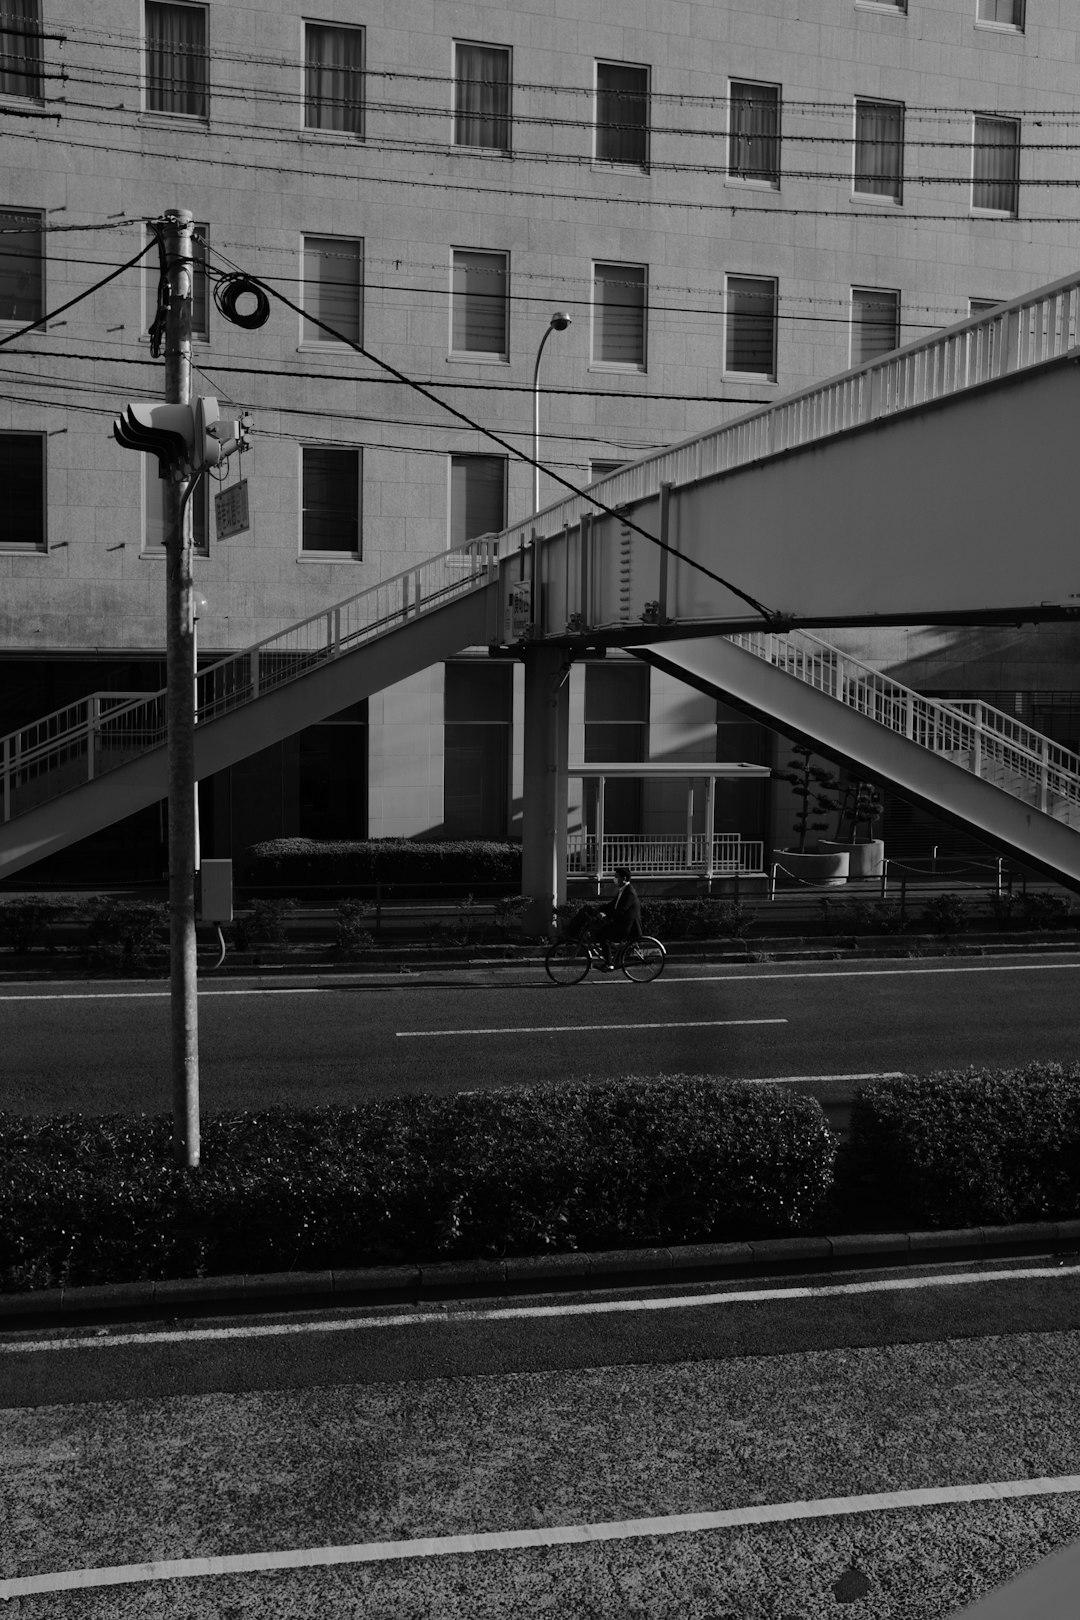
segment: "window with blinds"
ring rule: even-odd
[[[43,313],[43,215],[36,211],[0,209],[0,323],[23,325],[40,319]]]
[[[974,122],[972,208],[1015,217],[1019,215],[1019,182],[1020,122],[1014,119],[976,116]]]
[[[509,354],[508,335],[508,256],[502,253],[456,248],[452,254],[451,325],[450,341],[451,352],[506,360]]]
[[[479,44],[455,42],[454,115],[454,145],[477,147],[508,153],[510,149],[510,51],[506,48]]]
[[[455,455],[450,458],[450,480],[449,547],[454,548],[485,534],[501,532],[506,526],[506,458],[498,456],[478,455]]]
[[[17,97],[40,99],[42,94],[41,0],[4,0],[0,15],[0,94]]]
[[[734,373],[752,375],[774,380],[777,372],[777,284],[775,279],[732,275],[726,278],[725,342],[725,370]]]
[[[302,342],[332,343],[343,340],[360,343],[362,334],[362,265],[363,243],[356,238],[305,236],[303,240],[303,279],[302,300],[307,313],[333,330],[328,331],[306,319],[302,323]]]
[[[857,194],[886,198],[897,203],[902,203],[904,123],[904,105],[897,102],[855,99],[855,145],[853,190]]]
[[[1025,0],[977,0],[977,20],[981,23],[993,24],[1018,30],[1023,30],[1025,22]]]
[[[595,158],[599,162],[646,168],[648,164],[648,132],[649,72],[647,68],[619,63],[597,61],[596,66]]]
[[[204,7],[161,3],[157,0],[146,0],[145,13],[146,57],[146,107],[150,111],[208,118],[208,64],[207,15]]]
[[[362,28],[342,27],[308,23],[305,28],[305,127],[363,135],[363,98],[364,32]]]
[[[45,435],[40,433],[0,432],[0,486],[4,491],[4,499],[0,506],[0,550],[46,550]]]
[[[853,287],[851,295],[850,362],[852,367],[868,363],[898,347],[900,340],[900,295],[898,291],[886,289]]]
[[[322,446],[303,446],[302,453],[301,551],[359,558],[361,554],[360,496],[361,478],[361,453],[359,449]]]
[[[743,81],[731,81],[729,87],[729,131],[728,178],[776,187],[780,185],[780,86]]]
[[[646,369],[646,266],[596,262],[593,267],[592,332],[592,363],[630,368],[642,371]]]

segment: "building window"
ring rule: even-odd
[[[42,94],[42,65],[40,0],[5,0],[0,14],[0,94],[18,97],[41,99]]]
[[[452,353],[484,356],[504,360],[508,359],[508,260],[505,254],[455,248],[452,254],[451,330],[450,343]]]
[[[1020,122],[1014,119],[976,116],[974,122],[973,178],[972,208],[1016,217],[1019,212],[1019,178]]]
[[[510,52],[507,48],[455,42],[454,144],[506,152],[510,151]]]
[[[338,131],[359,135],[363,135],[363,69],[364,29],[308,23],[305,29],[305,124],[307,128]]]
[[[649,70],[645,67],[598,61],[596,65],[596,103],[595,158],[599,162],[646,168],[648,163]]]
[[[208,59],[206,10],[200,6],[161,3],[157,0],[146,0],[147,107],[150,111],[206,118],[208,114]]]
[[[192,240],[193,270],[192,301],[192,339],[209,341],[209,308],[210,304],[208,266],[209,236],[209,226],[207,222],[194,222]]]
[[[726,278],[725,371],[753,375],[773,380],[777,371],[777,284],[774,279],[732,275]]]
[[[593,267],[592,362],[598,364],[625,367],[640,371],[646,369],[646,266],[596,262]]]
[[[903,171],[904,109],[903,103],[857,99],[855,105],[855,136],[854,193],[882,197],[900,203],[902,199]]]
[[[165,498],[166,480],[159,478],[156,460],[149,457],[143,457],[144,520],[143,551],[155,555],[165,553]],[[196,487],[189,503],[192,519],[192,540],[195,553],[201,556],[209,556],[209,480],[204,477]]]
[[[977,21],[1022,31],[1025,23],[1025,0],[977,0]]]
[[[361,557],[360,504],[361,470],[361,453],[359,449],[316,446],[305,446],[302,450],[302,506],[301,549],[303,553],[328,554],[353,558]]]
[[[456,455],[451,457],[449,546],[455,548],[483,535],[501,532],[506,526],[506,459],[498,456],[478,455]]]
[[[778,187],[780,182],[780,86],[732,80],[729,87],[729,140],[728,175],[733,179]]]
[[[968,298],[968,317],[973,318],[990,312],[998,308],[1001,301],[997,300],[978,298]]]
[[[0,483],[5,497],[0,506],[0,549],[46,550],[45,435],[37,433],[0,433]]]
[[[0,209],[0,323],[23,325],[40,319],[43,313],[43,276],[42,233],[43,217],[40,213]]]
[[[625,460],[598,459],[592,458],[589,463],[589,479],[590,483],[594,482],[611,474],[627,464]]]
[[[898,348],[900,339],[900,295],[898,291],[873,288],[853,288],[851,310],[851,346],[850,363],[853,368],[862,365]]]
[[[301,342],[333,343],[343,341],[360,343],[362,331],[362,269],[363,243],[356,238],[305,236],[303,240],[303,305],[312,320],[302,320]],[[313,324],[314,319],[333,329],[329,331]]]

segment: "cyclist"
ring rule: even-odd
[[[598,965],[605,971],[613,971],[611,943],[642,938],[642,929],[640,901],[632,882],[632,874],[629,868],[620,865],[614,871],[615,893],[605,905],[592,930],[593,936],[602,946],[605,960]]]

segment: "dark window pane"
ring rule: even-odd
[[[1019,211],[1019,149],[1020,127],[1016,120],[976,117],[974,126],[973,207],[1016,215]]]
[[[201,117],[208,116],[208,75],[206,13],[202,7],[161,3],[161,0],[146,0],[147,105],[150,110]]]
[[[41,65],[41,25],[40,0],[4,0],[0,14],[0,94],[23,97],[40,98],[42,94]]]
[[[304,322],[303,341],[335,342],[334,332],[342,338],[357,343],[361,342],[361,283],[362,243],[354,239],[331,237],[304,237],[304,304],[310,315],[333,329],[330,333],[308,322]]]
[[[484,534],[501,532],[505,525],[506,499],[506,461],[501,456],[453,456],[451,466],[450,547],[455,547]]]
[[[0,209],[0,321],[23,324],[40,319],[43,313],[42,298],[42,220],[40,215]]]
[[[903,128],[903,107],[901,103],[861,101],[856,102],[856,133],[854,190],[859,193],[884,196],[900,202],[902,190]]]
[[[602,363],[631,365],[643,369],[645,364],[645,338],[646,284],[644,267],[619,264],[597,264],[594,269],[593,360]]]
[[[734,81],[731,85],[729,173],[735,178],[778,185],[780,178],[780,94],[779,87]]]
[[[508,151],[510,144],[510,52],[504,48],[470,44],[457,44],[455,48],[455,113],[454,144]]]
[[[855,288],[852,295],[851,366],[857,366],[867,363],[895,349],[899,343],[899,293],[888,290]]]
[[[507,325],[507,264],[505,255],[455,249],[453,256],[452,328],[451,341],[454,352],[470,352],[505,357],[508,351]]]
[[[40,548],[45,544],[44,437],[36,434],[0,434],[0,485],[5,497],[0,506],[0,545]]]
[[[769,279],[731,276],[727,282],[727,308],[725,370],[771,377],[776,374],[776,283]]]
[[[360,551],[359,493],[360,481],[360,454],[358,450],[324,447],[305,447],[303,453],[303,499],[302,546],[305,551],[324,551],[358,555]]]
[[[363,30],[307,24],[306,35],[305,121],[307,127],[363,134]]]
[[[596,120],[596,156],[597,160],[645,168],[648,161],[648,69],[621,64],[597,62]]]

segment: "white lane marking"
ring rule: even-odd
[[[859,1283],[813,1286],[795,1286],[697,1294],[537,1305],[450,1310],[445,1307],[404,1308],[397,1313],[330,1320],[121,1333],[108,1333],[64,1338],[0,1341],[0,1354],[12,1355],[63,1350],[87,1350],[181,1342],[298,1336],[432,1325],[446,1326],[460,1322],[531,1319],[686,1309],[786,1300],[837,1297],[967,1285],[987,1282],[1041,1279],[1054,1280],[1080,1275],[1080,1266],[1018,1268],[971,1273],[879,1279]]]
[[[875,1072],[820,1075],[802,1075],[755,1077],[736,1076],[742,1084],[784,1084],[807,1083],[818,1084],[874,1080],[892,1078],[904,1078],[912,1071],[879,1071]]]
[[[610,1031],[678,1029],[700,1027],[730,1027],[742,1025],[787,1024],[787,1018],[759,1018],[754,1019],[702,1020],[678,1020],[666,1022],[636,1023],[583,1024],[567,1026],[530,1026],[396,1031],[397,1038],[420,1038],[454,1036],[483,1036],[487,1035],[577,1033],[589,1031]]]
[[[710,975],[678,975],[678,963],[670,964],[676,970],[658,984],[663,988],[685,983],[752,983],[805,978],[845,978],[1033,971],[1080,970],[1080,961],[1056,963],[1037,961],[1007,964],[929,966],[910,964],[896,968],[874,969],[836,969],[816,971],[809,967],[800,971],[761,974],[753,971],[755,964],[747,964],[748,971],[736,974]],[[150,991],[134,989],[130,991],[23,994],[0,994],[0,1001],[54,1001],[92,999],[166,999],[170,990]],[[230,989],[200,988],[200,996],[301,995],[331,993],[341,987],[339,983],[300,987],[280,985]],[[379,978],[394,978],[402,975],[389,974]],[[407,979],[404,988],[412,988]]]
[[[909,1509],[1080,1492],[1080,1474],[908,1489],[780,1503],[756,1504],[717,1511],[402,1540],[167,1560],[42,1574],[0,1581],[0,1600],[39,1593],[168,1580],[492,1552],[705,1532],[738,1527]]]

